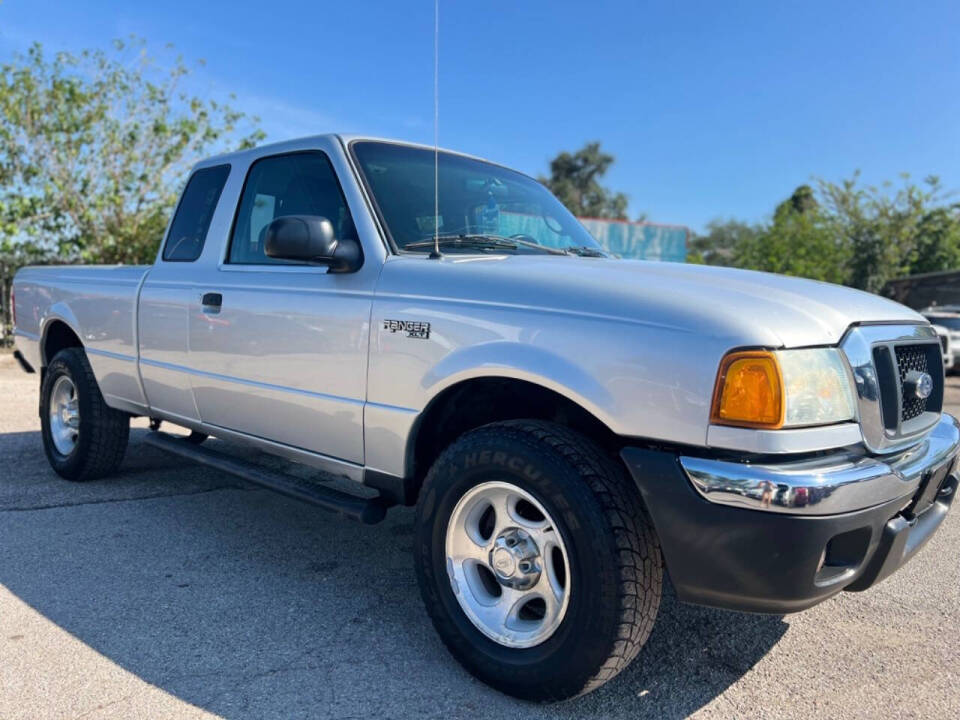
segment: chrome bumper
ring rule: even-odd
[[[955,418],[945,412],[938,423],[923,440],[903,451],[883,457],[845,452],[816,459],[772,464],[749,464],[686,456],[680,456],[680,464],[698,493],[709,502],[761,511],[801,515],[832,515],[860,510],[902,498],[907,505],[925,477],[952,463],[960,447],[960,426]]]

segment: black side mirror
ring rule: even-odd
[[[290,215],[275,218],[265,229],[264,238],[265,253],[268,257],[328,265],[332,273],[352,272],[358,269],[362,263],[362,253],[358,240],[347,238],[336,239],[332,224],[326,217],[307,215]]]

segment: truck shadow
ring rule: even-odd
[[[519,703],[474,680],[447,654],[423,610],[412,567],[413,514],[409,509],[393,509],[381,525],[364,527],[264,491],[240,488],[226,476],[172,460],[138,442],[144,431],[135,431],[121,476],[81,487],[60,481],[44,467],[38,432],[0,435],[4,471],[0,478],[0,583],[45,618],[137,677],[195,706],[228,718],[383,716],[497,718],[530,717],[681,718],[717,698],[756,664],[783,635],[788,625],[779,617],[729,613],[683,605],[667,590],[655,630],[637,659],[619,678],[585,698],[549,707]],[[11,501],[23,482],[42,491],[42,501]],[[44,674],[57,671],[51,666],[26,668],[31,685],[42,686]],[[57,708],[70,715],[84,708]]]

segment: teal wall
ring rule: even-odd
[[[622,258],[661,261],[684,262],[686,258],[686,247],[689,230],[682,226],[671,226],[610,220],[579,218],[582,224],[600,244],[606,250]],[[489,221],[489,227],[486,231],[508,237],[517,234],[528,235],[544,245],[561,247],[569,244],[570,238],[561,237],[548,227],[542,217],[530,214],[495,210]]]
[[[610,252],[623,258],[679,262],[684,262],[686,258],[686,244],[689,231],[684,227],[594,219],[581,219],[581,222],[599,243]]]

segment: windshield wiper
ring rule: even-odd
[[[505,238],[501,236],[484,234],[459,234],[455,235],[440,235],[436,240],[436,244],[457,247],[480,249],[510,249],[515,250],[521,246],[552,254],[565,254],[565,251],[543,246],[536,243],[516,238]],[[414,249],[424,249],[433,247],[435,243],[434,239],[430,239],[407,244],[403,249],[409,250]]]
[[[572,254],[583,257],[609,257],[606,253],[590,246],[582,245],[584,246],[572,246],[564,248],[565,251]]]
[[[403,249],[417,249],[433,247],[435,244],[459,247],[483,249],[517,249],[517,243],[497,237],[482,235],[441,235],[435,239],[425,240],[407,244]]]

